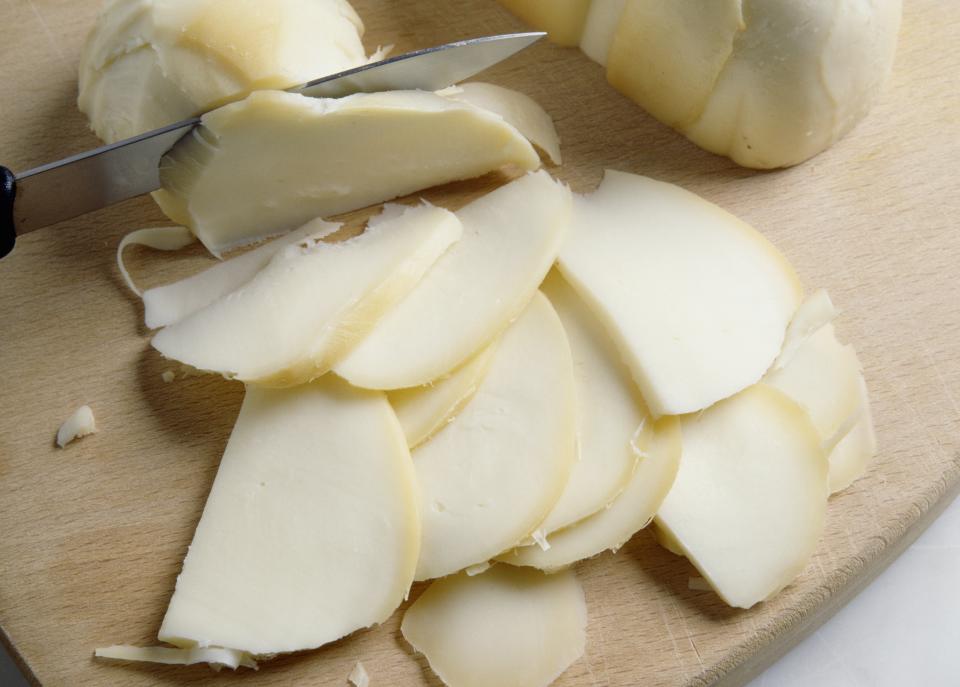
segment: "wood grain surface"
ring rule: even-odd
[[[905,534],[956,490],[960,464],[960,306],[957,266],[960,255],[960,17],[952,0],[912,0],[907,6],[893,81],[866,121],[836,147],[798,168],[772,173],[750,172],[700,150],[652,119],[606,84],[601,69],[576,51],[541,43],[483,77],[528,92],[552,113],[563,139],[565,165],[549,170],[579,192],[593,188],[607,166],[679,183],[745,218],[768,236],[794,263],[808,288],[827,287],[842,311],[838,333],[857,347],[865,366],[882,448],[868,475],[832,501],[820,547],[801,578],[773,600],[746,612],[727,609],[712,593],[688,590],[692,566],[656,546],[649,532],[642,532],[616,555],[604,555],[579,566],[591,613],[587,652],[557,684],[659,687],[741,681],[848,596],[906,541]],[[140,305],[122,286],[112,255],[121,236],[130,229],[166,223],[149,198],[142,198],[24,236],[0,268],[0,632],[33,680],[51,686],[192,684],[343,685],[354,662],[362,659],[376,685],[440,684],[398,635],[399,613],[384,625],[317,651],[266,661],[258,672],[111,664],[92,660],[92,648],[117,643],[152,644],[241,400],[242,386],[209,376],[162,382],[161,373],[170,367],[149,347]],[[18,171],[97,145],[75,105],[78,54],[99,3],[92,0],[5,0],[0,3],[0,161]],[[354,3],[368,25],[366,44],[395,43],[399,51],[465,37],[519,29],[521,24],[492,1],[362,0]],[[174,256],[132,250],[132,273],[148,286],[194,270],[210,261],[196,248]],[[83,402],[94,407],[101,431],[63,450],[54,449],[54,435],[61,421]],[[431,200],[452,205],[500,181],[491,177],[430,192]]]

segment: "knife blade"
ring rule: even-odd
[[[160,188],[159,164],[162,157],[178,140],[200,122],[201,116],[196,116],[137,136],[15,174],[0,164],[0,258],[12,251],[17,236]],[[489,36],[459,41],[407,53],[314,80],[286,90],[310,97],[342,97],[353,93],[416,89],[439,90],[470,77],[504,60],[543,37],[542,31]]]

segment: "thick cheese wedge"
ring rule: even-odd
[[[205,115],[202,124],[178,142],[161,163],[161,190],[153,195],[165,213],[176,222],[190,227],[213,254],[297,227],[310,219],[340,214],[451,181],[474,177],[511,165],[527,171],[539,167],[539,158],[530,143],[513,127],[496,114],[428,92],[400,91],[353,95],[338,99],[321,99],[274,91],[261,91]]]

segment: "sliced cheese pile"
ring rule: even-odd
[[[561,675],[585,650],[587,611],[583,590],[574,574],[569,571],[549,576],[536,571],[497,565],[482,574],[471,576],[462,573],[433,583],[405,612],[401,627],[402,635],[417,651],[425,655],[433,671],[450,687],[487,687],[492,686],[545,687]]]
[[[242,286],[156,333],[152,345],[163,355],[201,370],[216,372],[232,378],[276,386],[288,386],[309,381],[328,371],[333,363],[374,326],[377,320],[413,288],[424,273],[461,235],[460,221],[449,211],[425,205],[386,215],[379,221],[373,221],[362,235],[340,243],[327,243],[321,240],[330,230],[327,224],[318,220],[308,236],[277,251],[263,269]]]
[[[511,164],[524,171],[539,167],[539,157],[525,137],[500,116],[470,104],[421,91],[395,91],[353,95],[337,99],[323,99],[276,91],[257,91],[241,101],[205,114],[200,125],[176,144],[161,162],[161,189],[154,196],[164,212],[176,222],[189,226],[213,254],[297,227],[310,219],[343,213],[451,181],[475,177]]]

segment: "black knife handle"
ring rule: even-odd
[[[0,165],[0,259],[13,251],[16,239],[16,232],[14,218],[14,203],[16,192],[16,182],[14,174],[7,168]]]

